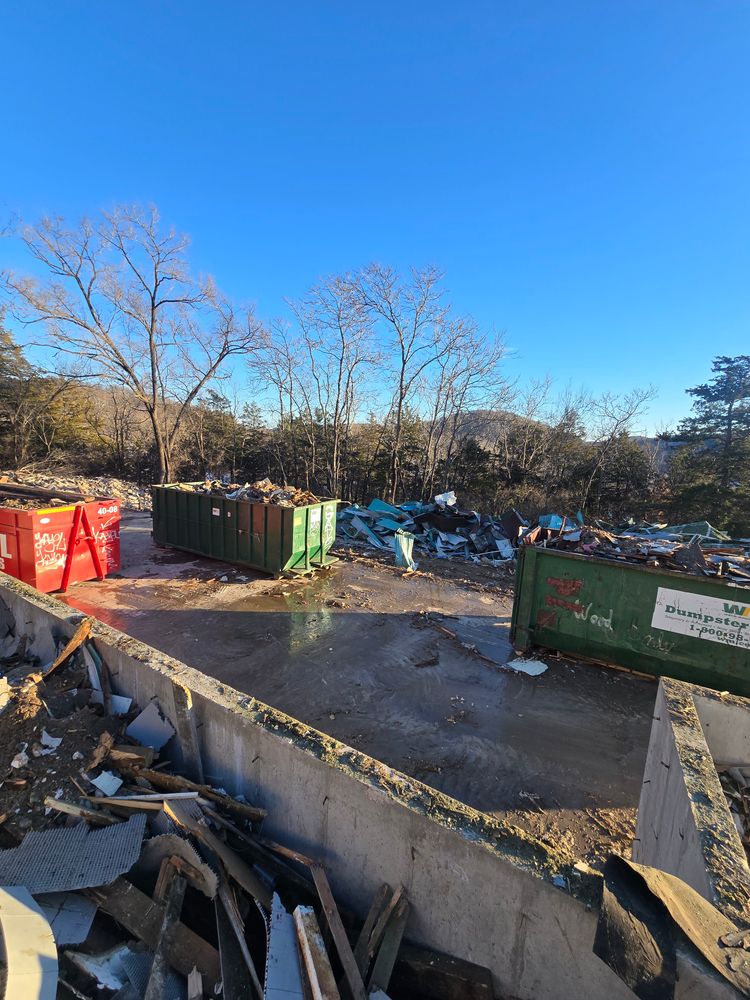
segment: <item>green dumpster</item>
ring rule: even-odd
[[[328,553],[335,539],[337,500],[326,500],[302,507],[289,507],[267,503],[228,499],[222,495],[188,491],[168,486],[153,486],[152,491],[153,519],[153,538],[158,543],[270,573],[308,573],[338,561]]]
[[[750,695],[750,590],[712,578],[647,568],[640,565],[534,547],[523,547],[519,552],[510,639],[521,652],[538,646],[659,676],[663,675],[746,696]]]

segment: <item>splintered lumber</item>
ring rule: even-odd
[[[158,946],[165,908],[120,876],[112,884],[89,890],[87,894],[107,913],[132,934],[153,950]],[[221,978],[219,955],[217,949],[179,921],[173,925],[167,946],[167,958],[170,966],[186,977],[195,966],[208,983],[217,983]]]
[[[155,751],[149,747],[122,744],[113,746],[109,752],[109,758],[113,764],[121,764],[130,767],[150,767],[153,762],[155,755]]]
[[[170,774],[147,768],[134,768],[118,763],[118,768],[121,772],[131,774],[135,777],[144,778],[155,787],[168,791],[193,791],[198,793],[203,797],[213,801],[220,805],[226,810],[247,820],[254,821],[262,820],[267,814],[266,810],[240,802],[232,797],[216,791],[209,786],[200,784],[183,777]]]
[[[94,618],[88,617],[79,626],[74,634],[53,662],[43,673],[44,679],[48,678],[57,669],[86,641],[90,634],[94,622]]]
[[[408,918],[410,906],[406,897],[402,895],[394,909],[385,931],[373,968],[368,984],[368,991],[379,990],[386,991],[395,965]]]
[[[357,946],[358,964],[363,976],[365,976],[379,948],[392,917],[400,901],[404,896],[406,890],[400,884],[395,891],[389,890],[390,896],[387,901],[380,905],[376,916],[373,912],[379,899],[382,888],[377,894],[367,921],[372,926],[367,939],[361,942],[358,939]],[[370,920],[371,913],[374,919]]]
[[[309,895],[314,898],[315,894],[314,888],[310,878],[303,876],[261,844],[254,834],[249,833],[240,829],[234,824],[220,815],[199,799],[199,804],[205,815],[209,817],[214,823],[226,829],[243,842],[256,861],[271,875],[276,879],[286,880],[287,884],[294,885],[297,890]],[[311,860],[308,865],[315,864]]]
[[[367,994],[365,990],[363,980],[351,949],[347,935],[342,923],[325,871],[322,866],[315,864],[310,869],[317,889],[329,929],[334,941],[349,989],[354,1000],[367,1000]]]
[[[392,895],[392,888],[385,882],[378,889],[373,899],[364,924],[355,944],[354,957],[360,972],[362,976],[366,976],[369,963],[367,959],[369,942],[375,926]]]
[[[189,689],[178,682],[173,682],[173,696],[175,711],[174,724],[176,729],[185,768],[189,772],[190,778],[200,784],[204,784],[204,776],[196,723],[193,708],[192,695]]]
[[[205,820],[199,821],[194,819],[185,809],[181,809],[179,801],[164,801],[164,810],[175,823],[192,833],[211,851],[220,859],[229,875],[247,892],[269,911],[272,903],[272,893],[256,874],[248,864],[210,830]]]
[[[258,976],[256,968],[246,942],[244,924],[238,910],[234,897],[226,884],[222,883],[219,888],[218,897],[220,905],[216,905],[217,915],[217,929],[222,970],[226,978],[226,959],[231,959],[233,953],[238,951],[247,970],[254,990],[259,1000],[263,1000],[264,992]],[[227,929],[231,929],[234,940],[230,943]],[[232,965],[239,964],[233,961]]]
[[[91,809],[79,806],[62,800],[58,800],[48,796],[44,800],[44,804],[45,808],[52,809],[62,813],[86,820],[97,825],[105,826],[117,824],[123,821],[119,818],[114,816],[108,812]]]
[[[298,906],[293,913],[293,917],[302,959],[313,1000],[341,1000],[330,963],[315,914],[311,907]]]
[[[144,1000],[162,1000],[166,992],[166,982],[170,964],[166,955],[171,943],[172,930],[179,921],[187,883],[170,865],[166,871],[171,871],[171,880],[166,891],[166,903],[164,907],[162,923],[145,993]]]

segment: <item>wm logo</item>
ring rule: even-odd
[[[738,604],[730,604],[725,602],[723,606],[725,613],[735,616],[744,617],[750,617],[750,606]]]

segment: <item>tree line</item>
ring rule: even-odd
[[[2,275],[4,322],[0,335],[0,460],[3,466],[62,465],[82,473],[105,473],[146,483],[225,476],[240,482],[265,476],[352,501],[423,499],[453,488],[465,503],[490,512],[514,505],[533,514],[553,508],[612,520],[625,516],[712,520],[718,526],[749,533],[748,458],[750,431],[750,356],[716,358],[711,381],[691,389],[693,410],[674,431],[646,441],[631,436],[654,391],[639,387],[621,395],[557,392],[549,378],[524,387],[508,378],[508,345],[502,332],[484,328],[450,304],[442,273],[434,266],[401,271],[377,263],[320,281],[289,305],[289,320],[261,323],[252,308],[235,306],[210,279],[190,272],[187,237],[162,225],[156,210],[123,207],[71,227],[57,217],[20,231],[30,266]]]

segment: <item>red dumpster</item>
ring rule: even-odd
[[[38,491],[14,484],[0,484],[0,570],[46,593],[67,589],[70,583],[102,578],[120,568],[120,501],[111,498],[94,500],[77,494]],[[3,500],[41,496],[47,499],[55,498],[71,501],[63,505],[26,509],[3,506]]]

